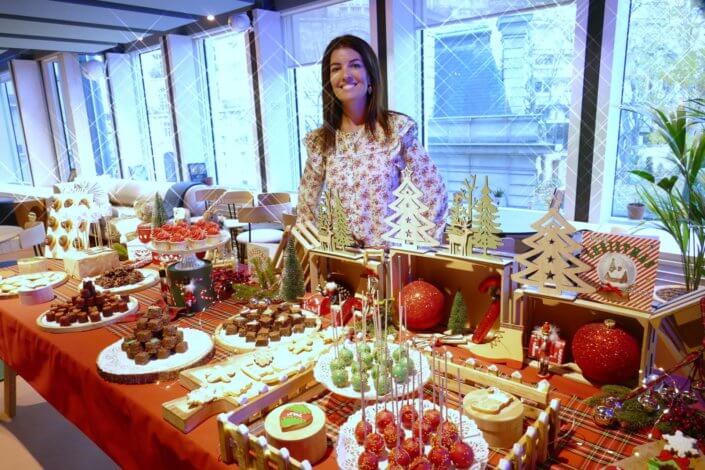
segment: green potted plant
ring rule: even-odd
[[[655,107],[650,107],[641,113],[651,121],[655,131],[667,144],[671,153],[669,159],[675,168],[673,174],[657,180],[652,172],[645,170],[633,170],[631,173],[643,179],[645,184],[638,188],[638,194],[654,218],[652,223],[672,236],[676,242],[680,251],[685,285],[680,287],[680,293],[671,286],[665,286],[670,298],[699,288],[702,278],[705,265],[705,170],[705,133],[702,128],[705,101],[691,101],[691,106],[679,106],[675,112],[667,113]],[[666,301],[671,299],[662,297],[657,291],[657,300]]]

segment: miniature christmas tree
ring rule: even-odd
[[[354,245],[355,241],[352,236],[351,233],[346,212],[339,197],[336,195],[333,199],[332,222],[333,228],[332,235],[333,249],[339,251],[343,251],[346,247]]]
[[[163,225],[167,222],[168,218],[164,204],[164,202],[159,192],[155,193],[153,210],[152,211],[152,227],[155,228],[161,227]]]
[[[381,237],[386,241],[412,247],[423,246],[436,246],[440,243],[428,233],[435,229],[435,224],[423,215],[428,209],[421,201],[422,192],[413,184],[411,177],[411,169],[407,165],[402,172],[402,180],[400,185],[393,193],[397,198],[390,206],[395,213],[384,220],[392,227]]]
[[[448,328],[452,334],[463,334],[467,320],[467,308],[462,293],[459,289],[455,294],[448,323]]]
[[[580,260],[573,254],[582,247],[570,237],[576,230],[560,214],[557,209],[553,208],[548,211],[546,215],[531,226],[538,232],[522,241],[532,249],[525,253],[516,256],[517,262],[526,268],[512,275],[512,279],[517,282],[538,287],[539,292],[560,295],[562,291],[571,291],[579,293],[592,293],[594,289],[577,275],[591,269],[588,265]]]
[[[297,256],[294,237],[290,235],[284,255],[284,264],[281,279],[280,296],[286,301],[293,302],[304,295],[305,291],[303,272]]]
[[[473,241],[472,236],[473,232],[472,227],[472,209],[474,205],[474,201],[473,194],[476,182],[476,176],[472,175],[470,179],[466,178],[460,191],[454,195],[453,203],[450,209],[450,225],[448,230],[449,244],[449,252],[455,255],[466,256],[472,254]]]
[[[477,215],[473,222],[473,244],[477,247],[482,248],[486,255],[488,249],[495,249],[499,247],[501,243],[500,238],[496,235],[499,231],[499,225],[496,220],[497,216],[497,209],[491,197],[491,192],[488,183],[488,178],[486,175],[481,197],[476,203],[475,208]]]

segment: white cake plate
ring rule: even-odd
[[[129,297],[128,304],[128,309],[124,312],[115,313],[110,317],[103,317],[99,322],[73,323],[68,326],[62,326],[58,324],[60,323],[47,321],[46,316],[47,312],[42,313],[37,319],[36,322],[40,329],[53,333],[67,333],[85,331],[96,329],[117,322],[123,318],[134,313],[138,310],[139,306],[138,300],[133,297]]]
[[[109,288],[104,288],[97,284],[96,281],[101,276],[97,276],[89,278],[93,283],[97,292],[109,292],[113,294],[125,295],[143,290],[152,286],[159,282],[159,274],[156,270],[141,268],[136,270],[142,273],[143,277],[143,280],[137,283],[124,285],[119,287]]]

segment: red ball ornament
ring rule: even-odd
[[[581,326],[572,338],[572,354],[575,361],[582,371],[585,378],[594,382],[615,384],[625,382],[638,374],[640,359],[640,352],[638,343],[631,335],[617,326],[614,320],[608,319],[603,322],[591,323]]]
[[[403,306],[406,318],[408,328],[414,330],[423,330],[432,328],[442,322],[443,318],[442,312],[444,304],[444,297],[441,291],[430,283],[421,280],[417,280],[410,283],[403,287],[400,294],[400,306]]]

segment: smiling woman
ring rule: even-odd
[[[401,170],[409,166],[414,184],[423,191],[422,202],[428,209],[422,214],[436,224],[428,233],[436,239],[442,235],[447,204],[445,186],[434,164],[418,140],[416,123],[408,116],[388,110],[383,106],[385,93],[377,57],[369,44],[356,36],[347,35],[334,38],[326,49],[322,61],[321,71],[323,88],[323,125],[306,136],[305,142],[309,156],[301,182],[299,198],[299,220],[315,223],[315,215],[324,187],[338,195],[345,209],[353,237],[361,247],[385,246],[382,235],[388,229],[385,219],[390,213],[389,205],[394,199],[393,191],[399,186]]]

